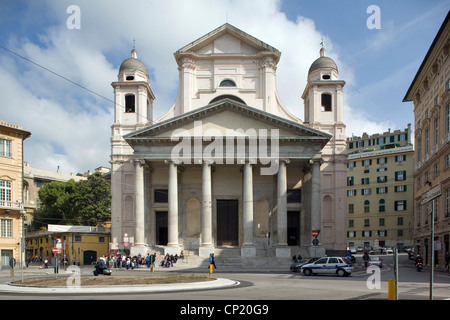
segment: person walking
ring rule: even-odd
[[[212,264],[216,270],[216,268],[217,268],[215,264],[215,262],[214,253],[211,253],[210,256],[210,264]]]

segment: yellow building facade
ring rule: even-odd
[[[1,268],[9,268],[9,262],[13,257],[17,262],[21,261],[22,244],[24,210],[23,199],[23,141],[31,135],[31,133],[16,125],[0,120],[0,244]]]
[[[369,136],[365,134],[361,137],[353,137],[348,139],[347,144],[348,157],[347,172],[347,217],[348,222],[347,229],[347,241],[348,247],[358,249],[396,247],[401,251],[404,247],[413,245],[413,177],[414,150],[410,142],[411,136],[411,124],[404,131],[398,130]]]
[[[435,266],[445,267],[445,256],[450,250],[450,60],[449,56],[450,42],[450,36],[449,13],[440,28],[410,86],[404,98],[404,102],[412,101],[414,105],[415,129],[414,198],[414,231],[415,247],[417,251],[424,259],[425,264],[431,264],[431,256],[434,251]],[[432,202],[422,203],[422,196],[436,186],[441,188],[441,195],[435,199],[434,213],[434,249],[431,244],[432,224]]]
[[[48,230],[35,231],[27,233],[26,237],[27,257],[27,261],[39,261],[43,262],[46,258],[51,262],[56,256],[62,260],[66,257],[69,265],[90,265],[98,260],[102,256],[109,256],[110,230],[110,225],[106,227],[102,226],[95,227],[81,226],[49,225]],[[58,241],[61,245],[61,254],[53,254],[52,249],[57,246]]]

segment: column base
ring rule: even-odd
[[[289,257],[291,257],[291,250],[290,248],[286,246],[281,246],[283,247],[277,247],[275,251],[276,255],[276,257],[284,258]]]
[[[256,248],[253,246],[244,246],[242,247],[241,248],[241,256],[244,257],[256,257]]]
[[[199,249],[199,257],[209,257],[211,253],[214,253],[214,246],[210,245],[205,245],[207,246],[200,246]]]
[[[145,245],[140,245],[136,246],[132,246],[130,249],[130,255],[132,256],[136,256],[140,254],[141,256],[145,256],[146,255],[148,250],[149,250],[149,247]]]
[[[311,246],[308,248],[309,256],[311,257],[315,257],[319,258],[324,256],[326,255],[326,251],[324,247],[320,246]]]
[[[180,255],[181,251],[181,248],[178,246],[167,246],[165,247],[164,248],[164,255],[168,254],[171,255],[176,255],[174,254]]]

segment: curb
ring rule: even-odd
[[[32,287],[18,286],[7,284],[0,284],[0,292],[7,293],[36,294],[34,293],[47,294],[82,294],[87,293],[91,294],[100,293],[107,293],[111,294],[118,293],[149,293],[181,291],[216,289],[237,286],[241,283],[240,282],[228,279],[220,278],[213,281],[176,284],[170,284],[126,286],[106,286],[86,287],[72,286],[66,287],[50,287],[46,288],[38,287]]]

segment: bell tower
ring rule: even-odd
[[[321,160],[320,175],[321,184],[320,197],[321,243],[328,250],[335,253],[346,247],[346,227],[345,223],[346,207],[346,164],[347,158],[345,125],[343,121],[343,88],[346,82],[339,79],[338,67],[334,61],[325,55],[325,50],[322,46],[320,50],[320,57],[313,62],[308,73],[307,84],[302,96],[304,103],[304,124],[333,136],[318,156]]]
[[[131,57],[122,62],[120,67],[117,81],[112,83],[114,91],[114,123],[111,127],[111,192],[112,196],[111,211],[111,219],[112,223],[110,248],[115,250],[121,249],[123,245],[122,241],[124,232],[130,232],[130,238],[134,239],[136,235],[133,228],[128,226],[123,216],[123,212],[133,212],[134,199],[131,195],[127,198],[123,197],[123,189],[127,181],[127,177],[132,177],[135,173],[136,167],[131,163],[134,153],[132,147],[124,140],[123,136],[127,134],[145,127],[149,125],[153,122],[153,103],[155,97],[149,85],[149,74],[147,69],[143,63],[137,59],[137,53],[134,47],[131,53]]]

